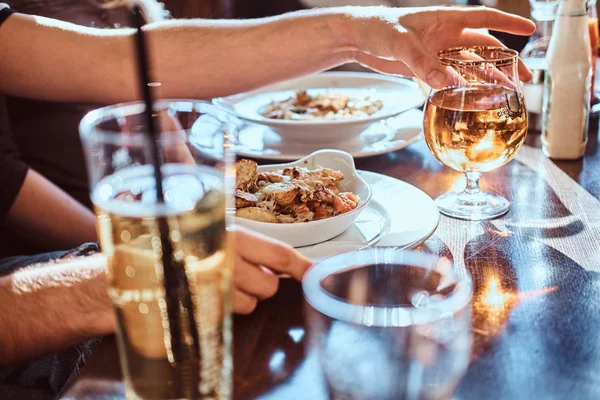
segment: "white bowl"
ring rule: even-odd
[[[422,106],[426,98],[417,83],[407,79],[372,73],[358,72],[326,72],[319,74],[308,76],[265,87],[258,90],[222,98],[213,99],[213,103],[234,114],[240,119],[268,126],[287,141],[299,143],[331,143],[338,142],[359,136],[369,125],[375,122],[392,117],[413,108]],[[310,94],[329,92],[339,93],[358,98],[368,95],[383,100],[383,108],[367,118],[342,120],[282,120],[267,118],[260,113],[270,102],[284,100],[294,95],[295,91],[307,89]]]
[[[353,157],[346,152],[335,150],[320,150],[292,163],[259,166],[259,172],[273,171],[294,166],[303,167],[313,170],[323,167],[341,171],[344,175],[344,180],[338,183],[340,190],[354,193],[359,196],[360,202],[354,210],[340,215],[325,219],[307,222],[295,223],[266,223],[235,217],[235,223],[239,225],[287,243],[295,247],[307,246],[326,241],[342,233],[350,227],[359,214],[371,200],[372,194],[370,187],[357,173]]]

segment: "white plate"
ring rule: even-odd
[[[371,202],[356,220],[352,226],[342,234],[326,242],[297,249],[303,254],[311,259],[316,260],[373,245],[378,246],[392,246],[413,248],[421,244],[434,233],[439,223],[439,212],[433,200],[425,193],[419,189],[403,181],[385,175],[359,170],[359,174],[370,186],[373,194]]]
[[[212,100],[215,104],[233,113],[240,119],[268,126],[288,141],[298,143],[328,143],[353,138],[359,135],[373,122],[383,120],[424,104],[425,97],[417,83],[407,79],[363,72],[327,72],[319,74],[302,77],[249,92]],[[382,109],[367,118],[340,120],[280,120],[264,117],[261,112],[270,102],[284,100],[294,95],[296,90],[308,89],[309,94],[329,93],[340,93],[350,97],[361,98],[367,95],[384,101]]]
[[[372,195],[369,185],[357,174],[353,159],[350,154],[337,150],[320,150],[292,163],[284,164],[275,164],[259,166],[257,171],[262,172],[276,171],[295,166],[313,170],[324,167],[339,171],[344,174],[344,179],[337,185],[342,192],[350,192],[356,194],[360,200],[357,207],[353,210],[330,218],[295,224],[283,223],[267,223],[235,217],[236,224],[285,242],[295,247],[305,246],[326,241],[346,231],[370,202]]]
[[[348,152],[355,158],[359,158],[383,154],[401,149],[423,138],[422,128],[423,120],[422,110],[413,109],[387,120],[373,124],[357,138],[336,143],[328,143],[327,148],[333,148]],[[266,126],[252,124],[240,130],[235,151],[239,156],[257,159],[279,160],[285,161],[298,159],[323,147],[322,144],[307,144],[291,143],[285,140]],[[219,146],[223,143],[215,143],[214,146]]]

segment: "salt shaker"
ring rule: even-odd
[[[545,79],[542,136],[543,151],[545,155],[553,159],[577,159],[583,156],[587,142],[587,135],[591,90],[592,66],[592,56],[588,23],[587,0],[560,0],[556,18],[546,57],[547,65],[547,71]]]

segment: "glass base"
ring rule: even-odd
[[[476,194],[458,193],[453,192],[441,195],[435,201],[441,213],[449,217],[472,221],[489,220],[504,215],[510,209],[510,202],[502,196],[481,192]]]

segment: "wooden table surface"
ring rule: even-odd
[[[471,364],[455,395],[455,399],[600,399],[600,152],[597,145],[598,125],[592,122],[587,155],[580,161],[555,163],[543,157],[539,149],[539,135],[529,134],[528,143],[511,163],[482,177],[482,188],[505,195],[512,203],[511,212],[499,219],[480,223],[460,221],[443,217],[437,232],[419,249],[452,258],[457,268],[466,268],[472,275],[475,286],[473,309],[474,345]],[[317,400],[327,398],[314,358],[307,354],[301,285],[289,279],[282,281],[278,295],[260,304],[253,315],[234,317],[235,399],[304,399]],[[465,184],[462,176],[441,165],[421,141],[403,150],[357,161],[358,168],[386,174],[406,181],[420,188],[432,197]],[[84,369],[81,376],[67,393],[64,399],[122,399],[123,393],[114,338],[108,337]],[[498,280],[505,301],[496,307],[486,307],[482,300],[492,279]]]

